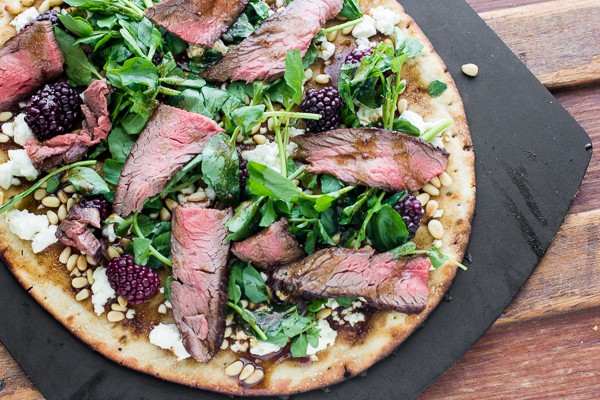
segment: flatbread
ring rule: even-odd
[[[10,232],[4,219],[0,217],[0,255],[25,289],[49,312],[70,331],[101,354],[117,363],[163,379],[217,392],[240,395],[287,395],[331,385],[357,375],[388,355],[419,327],[444,296],[458,269],[451,262],[430,273],[429,285],[431,292],[426,308],[421,314],[409,315],[393,312],[377,312],[370,319],[360,335],[338,334],[335,345],[317,354],[319,360],[309,364],[289,359],[268,366],[265,380],[257,386],[245,389],[236,378],[226,376],[223,369],[240,356],[229,350],[221,351],[207,364],[198,363],[190,359],[178,362],[172,353],[152,345],[147,338],[152,324],[173,322],[172,315],[163,316],[154,311],[138,311],[138,318],[144,322],[111,323],[104,317],[97,318],[90,301],[79,302],[75,300],[75,290],[71,288],[66,269],[57,261],[63,245],[56,244],[40,255],[33,255],[30,242],[24,242]],[[474,153],[463,104],[452,77],[424,34],[398,3],[392,0],[363,0],[360,7],[365,10],[382,5],[402,15],[400,26],[410,36],[420,39],[425,45],[423,53],[407,63],[403,74],[409,83],[407,91],[402,97],[408,100],[410,109],[428,118],[439,119],[450,115],[456,123],[444,133],[444,146],[451,154],[447,171],[453,179],[452,186],[440,188],[441,194],[435,198],[444,214],[440,219],[445,229],[441,250],[450,257],[461,261],[464,256],[470,233],[475,204]],[[426,90],[433,80],[445,81],[449,87],[441,96],[432,99]],[[415,241],[420,248],[429,248],[434,241],[425,226],[418,231]],[[159,299],[142,309],[156,310]],[[0,155],[0,162],[6,161],[5,147]],[[315,72],[324,66],[316,64]]]

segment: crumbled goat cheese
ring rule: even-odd
[[[92,286],[92,302],[94,306],[94,311],[98,316],[102,315],[105,311],[104,306],[108,300],[116,297],[115,291],[111,287],[106,274],[106,268],[102,267],[97,267],[93,274],[94,283]]]
[[[133,319],[136,313],[134,309],[128,309],[126,313],[126,318],[129,319]]]
[[[247,341],[236,341],[230,346],[230,350],[237,353],[240,352],[245,352],[248,350],[248,346],[249,346]]]
[[[283,7],[285,4],[285,0],[276,0],[275,4],[277,8]]]
[[[281,347],[277,346],[277,345],[266,342],[256,341],[257,344],[253,346],[251,345],[250,349],[250,353],[257,356],[262,356],[277,352],[281,350]]]
[[[25,114],[21,113],[14,119],[13,124],[13,138],[14,142],[22,146],[29,140],[34,138],[33,132],[31,130],[29,126],[25,121]]]
[[[317,347],[314,347],[310,344],[308,344],[307,351],[306,355],[313,355],[321,351],[334,344],[337,337],[337,332],[331,328],[331,327],[325,318],[318,321],[317,327],[319,328],[319,341]]]
[[[355,26],[351,34],[356,38],[365,38],[367,39],[377,34],[377,30],[375,24],[375,20],[369,16],[365,15],[362,22]]]
[[[381,119],[383,112],[382,107],[376,108],[378,109],[373,109],[362,104],[360,104],[357,114],[357,117],[362,125],[366,126],[373,122],[376,122]]]
[[[8,153],[9,161],[6,162],[0,165],[0,187],[6,190],[10,188],[13,185],[17,185],[21,183],[16,177],[23,177],[30,181],[35,180],[39,175],[39,171],[35,169],[26,151],[22,149],[18,149],[16,150],[9,150]]]
[[[299,135],[304,135],[306,131],[303,129],[292,127],[289,128],[290,136],[292,137],[301,136]],[[289,148],[288,149],[289,151]]]
[[[14,126],[13,122],[7,122],[3,124],[2,125],[2,133],[10,137],[13,137],[13,132]]]
[[[439,210],[436,210],[432,216],[432,218],[441,218],[444,214],[444,210],[443,210],[437,209]]]
[[[216,41],[212,47],[212,49],[220,52],[224,54],[227,53],[227,52],[229,49],[224,43],[222,40],[218,40],[217,43]]]
[[[335,299],[329,298],[325,304],[325,306],[333,310],[334,310],[340,307],[340,306]]]
[[[57,226],[49,224],[49,221],[46,215],[37,215],[25,210],[11,210],[6,215],[6,219],[9,229],[22,240],[32,241],[32,249],[34,253],[39,253],[51,245],[58,242],[56,235]]]
[[[204,49],[203,47],[198,45],[190,44],[187,49],[186,51],[188,58],[192,58],[201,57],[204,53]]]
[[[208,187],[205,190],[205,192],[207,196],[211,201],[216,199],[216,193],[212,188]]]
[[[363,322],[365,321],[365,315],[359,312],[354,312],[352,313],[348,313],[348,314],[344,316],[344,318],[353,328],[356,323]]]
[[[163,324],[161,323],[154,327],[149,336],[150,343],[151,343],[163,349],[172,351],[176,356],[178,361],[191,357],[189,353],[186,350],[183,344],[180,332],[176,324]]]
[[[401,16],[391,10],[385,8],[380,6],[370,11],[375,21],[376,30],[387,36],[391,35],[394,31],[395,26],[401,21]]]
[[[362,51],[374,47],[376,43],[374,42],[369,41],[369,39],[367,38],[360,38],[356,39],[357,50]]]
[[[280,173],[280,163],[278,146],[276,142],[268,142],[264,144],[258,145],[253,149],[242,152],[242,157],[248,161],[255,162],[266,166]],[[297,145],[294,143],[290,143],[287,150],[291,153],[296,149]]]
[[[114,242],[117,238],[117,237],[114,230],[114,224],[106,224],[102,229],[102,234],[104,238],[106,238],[109,243],[110,243]]]
[[[39,13],[35,7],[30,7],[16,16],[10,23],[10,25],[14,26],[17,32],[19,32],[29,23],[35,20],[39,15]]]
[[[425,122],[422,116],[412,111],[408,110],[407,110],[402,113],[400,117],[408,121],[409,122],[414,126],[419,129],[419,130],[421,134],[432,124],[425,123]]]
[[[335,44],[332,43],[326,40],[320,44],[319,49],[318,56],[324,60],[326,61],[328,60],[334,55],[336,48]]]

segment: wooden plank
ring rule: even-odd
[[[12,358],[3,345],[0,342],[0,379],[2,382],[4,387],[0,391],[0,398],[6,399],[23,400],[40,400],[44,398],[37,390],[31,381]]]
[[[479,14],[488,24],[508,45],[513,51],[548,88],[555,88],[582,85],[600,81],[600,19],[600,8],[598,0],[556,0],[513,8],[486,12]]]
[[[599,397],[600,389],[600,308],[533,321],[523,324],[514,324],[492,329],[454,366],[437,382],[419,398],[419,400],[440,399],[450,400],[487,399],[555,399],[586,400]]]
[[[466,0],[469,4],[476,12],[481,13],[483,12],[501,9],[512,8],[526,5],[530,4],[541,3],[548,0]]]

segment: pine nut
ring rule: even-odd
[[[229,341],[226,339],[224,339],[221,344],[220,349],[223,350],[227,349],[229,345]]]
[[[0,143],[5,143],[9,142],[10,139],[9,136],[6,135],[2,133],[0,133]]]
[[[36,201],[40,201],[47,196],[47,193],[45,189],[37,189],[34,193],[34,198]]]
[[[478,75],[479,69],[477,65],[475,64],[470,63],[468,64],[463,65],[461,69],[464,74],[471,77],[475,77]]]
[[[354,26],[350,26],[345,28],[341,30],[342,34],[346,35],[350,35],[352,32],[354,28]]]
[[[244,299],[245,300],[241,300],[240,302],[243,309],[244,307],[244,309],[248,307],[249,303],[248,301]]]
[[[59,262],[63,264],[66,264],[68,260],[71,255],[72,249],[71,247],[65,247],[61,253],[59,257]]]
[[[243,134],[240,133],[236,138],[236,143],[242,143],[244,140]]]
[[[330,75],[326,74],[320,74],[315,77],[315,82],[319,83],[320,84],[327,84],[329,83],[331,78]]]
[[[164,304],[160,304],[158,308],[158,312],[161,314],[165,314],[167,313],[167,309],[165,305]]]
[[[427,193],[434,197],[439,195],[440,194],[439,189],[434,186],[433,185],[428,183],[424,186],[423,186],[422,190]]]
[[[121,296],[118,296],[117,299],[118,304],[123,307],[126,307],[128,303],[127,299]]]
[[[329,308],[325,308],[319,311],[318,311],[316,315],[317,319],[324,319],[328,317],[332,314],[332,310]]]
[[[72,286],[77,289],[79,289],[83,288],[88,285],[88,281],[86,277],[77,277],[72,280]]]
[[[50,196],[46,196],[48,197],[43,198],[41,202],[45,207],[52,208],[56,208],[60,206],[61,204],[60,200],[56,197]]]
[[[231,377],[239,375],[244,367],[244,363],[240,360],[237,360],[225,368],[225,374]]]
[[[196,202],[203,201],[207,199],[207,196],[205,192],[197,192],[193,194],[189,196],[188,196],[187,200],[190,202]]]
[[[97,266],[97,263],[91,256],[87,255],[86,258],[87,263],[92,266]]]
[[[441,183],[440,179],[436,176],[437,177],[432,178],[430,182],[433,186],[439,189],[442,186]]]
[[[88,269],[86,272],[87,279],[89,283],[90,286],[94,284],[95,280],[93,277],[93,271],[92,269]]]
[[[255,372],[245,379],[244,383],[248,385],[253,385],[259,383],[264,377],[264,371],[261,369],[256,369]]]
[[[62,0],[50,0],[50,6],[53,7],[62,5],[65,2]]]
[[[107,250],[107,254],[110,260],[111,259],[116,258],[120,256],[119,252],[117,251],[116,247],[112,246],[109,246]]]
[[[433,245],[438,248],[441,248],[443,246],[443,242],[441,240],[437,239],[433,241]]]
[[[261,127],[261,124],[258,124],[254,126],[251,131],[251,134],[254,135],[258,133]]]
[[[69,198],[69,200],[67,201],[66,208],[68,212],[76,202],[77,200],[74,198]]]
[[[119,322],[125,319],[125,315],[123,312],[117,311],[111,311],[107,314],[107,318],[109,322]]]
[[[233,316],[234,318],[233,314],[229,314],[226,318],[226,326],[230,326],[233,322]]]
[[[68,259],[66,264],[68,271],[72,271],[75,267],[79,256],[78,254],[71,254]]]
[[[50,8],[50,1],[48,0],[46,0],[39,6],[38,11],[40,14],[45,12],[49,10]]]
[[[82,301],[86,299],[90,296],[90,291],[87,289],[83,289],[77,293],[75,297],[77,301]]]
[[[428,229],[431,235],[436,239],[442,239],[444,235],[444,230],[443,226],[439,220],[433,219],[428,224]]]
[[[60,221],[63,221],[67,216],[67,210],[65,205],[60,205],[60,206],[57,212],[58,217]]]
[[[81,276],[81,272],[78,269],[74,268],[70,273],[69,275],[72,276],[80,277]]]
[[[80,255],[77,260],[77,268],[81,271],[83,272],[84,271],[88,268],[87,260],[85,255]]]
[[[238,377],[241,381],[245,381],[248,377],[254,373],[256,369],[253,364],[246,364],[243,368]]]
[[[122,306],[117,303],[113,303],[111,306],[111,308],[113,311],[117,311],[126,312],[127,310],[127,308]]]
[[[231,336],[232,334],[232,328],[228,326],[228,328],[227,326],[224,333],[224,337],[227,338]]]
[[[8,111],[4,111],[6,112],[0,112],[0,122],[5,122],[9,120],[13,117],[13,113]]]
[[[405,99],[399,99],[397,105],[397,109],[399,114],[401,114],[405,112],[407,110],[408,106],[408,101]]]
[[[304,72],[305,80],[308,81],[312,78],[314,74],[312,69],[311,68],[307,68]]]
[[[438,209],[439,205],[437,201],[436,200],[432,200],[428,202],[425,209],[428,216],[432,217]]]
[[[4,8],[9,14],[16,15],[22,12],[23,10],[23,8],[21,4],[10,3],[5,5]]]
[[[61,190],[56,195],[60,201],[61,203],[66,204],[69,198],[65,192]]]
[[[265,144],[267,140],[265,136],[261,134],[257,134],[253,136],[253,138],[254,142],[259,145],[264,144]]]
[[[76,191],[75,187],[73,185],[69,185],[63,188],[64,193],[71,194],[75,193]]]
[[[267,127],[269,131],[273,131],[275,123],[273,118],[271,117],[270,116],[267,120]]]
[[[165,204],[167,208],[169,211],[173,211],[178,205],[178,203],[174,200],[170,198],[166,198],[168,199],[165,199]]]
[[[51,225],[57,225],[59,221],[59,219],[57,215],[54,211],[50,211],[50,209],[46,214]]]
[[[338,30],[334,30],[336,31],[329,32],[326,36],[328,41],[330,42],[334,42],[336,39],[338,34]]]
[[[170,211],[163,207],[160,212],[160,220],[164,222],[169,221],[170,221],[171,217]]]
[[[431,196],[427,193],[422,193],[415,197],[418,199],[422,206],[425,206],[430,200]]]
[[[453,181],[452,177],[446,172],[444,171],[439,176],[440,181],[443,186],[447,187],[452,185]]]

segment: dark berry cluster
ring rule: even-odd
[[[158,274],[152,269],[146,266],[141,266],[135,263],[134,257],[128,253],[120,257],[114,258],[109,262],[106,272],[110,285],[117,294],[122,296],[127,299],[130,304],[137,305],[141,304],[158,293],[160,282]]]
[[[99,211],[101,220],[104,221],[110,216],[112,208],[112,204],[104,197],[99,195],[91,196],[84,197],[79,201],[79,205],[85,208],[94,208]]]
[[[35,93],[25,108],[26,115],[25,120],[37,138],[41,141],[43,141],[62,134],[68,133],[81,118],[81,98],[76,90],[63,81],[57,83],[45,85],[42,89]]]
[[[361,61],[364,57],[369,56],[373,54],[373,49],[369,48],[362,50],[354,49],[346,58],[345,63],[348,64],[360,64]]]
[[[320,90],[310,89],[306,92],[306,96],[301,105],[302,112],[320,114],[322,118],[319,120],[307,120],[307,127],[310,132],[323,132],[340,128],[340,111],[342,104],[342,99],[338,91],[332,87],[327,87]]]
[[[245,187],[247,180],[249,177],[249,173],[247,168],[247,164],[248,164],[247,160],[242,157],[242,153],[240,149],[238,147],[237,152],[238,152],[239,166],[239,181],[241,190],[243,191]]]
[[[414,195],[410,194],[403,199],[398,202],[393,208],[401,215],[404,222],[409,232],[409,239],[413,238],[418,228],[423,215],[423,210],[422,205],[418,199]]]
[[[59,19],[58,20],[59,12],[56,10],[48,10],[38,15],[34,21],[32,21],[26,25],[23,29],[28,27],[32,25],[36,22],[43,21],[48,21],[53,25],[58,26],[62,26]]]

